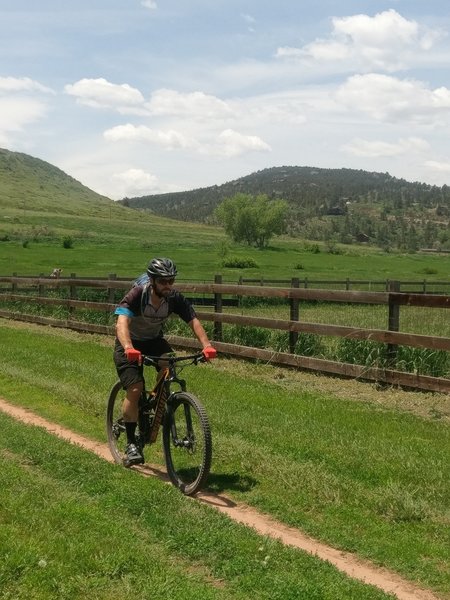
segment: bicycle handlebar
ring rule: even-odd
[[[157,365],[159,361],[163,361],[167,362],[172,365],[176,363],[186,361],[190,361],[194,364],[197,364],[199,362],[206,362],[206,359],[202,352],[193,355],[183,356],[160,356],[142,355],[143,364],[149,366],[153,366]]]

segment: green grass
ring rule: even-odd
[[[63,269],[63,274],[105,276],[111,273],[132,278],[143,271],[151,257],[157,255],[170,256],[178,263],[180,278],[212,281],[215,273],[221,273],[226,281],[238,282],[239,277],[273,279],[298,278],[342,280],[349,278],[375,281],[388,279],[446,281],[450,270],[450,257],[421,254],[387,254],[373,248],[349,246],[340,255],[328,254],[323,244],[318,254],[311,253],[303,240],[285,237],[275,238],[269,248],[260,250],[228,242],[222,228],[169,220],[116,205],[109,208],[101,205],[96,216],[84,205],[79,206],[79,212],[73,215],[69,205],[64,204],[52,212],[44,211],[33,205],[23,212],[17,207],[5,206],[0,221],[0,239],[7,237],[10,241],[0,241],[0,274],[49,274],[56,265]],[[244,269],[222,266],[231,258],[236,263],[258,265]],[[63,248],[63,242],[69,236],[73,241],[73,248]],[[23,247],[24,239],[29,243]]]
[[[227,360],[222,359],[186,372],[188,388],[202,399],[209,413],[213,428],[214,462],[209,484],[213,490],[222,491],[344,550],[348,550],[398,572],[409,579],[443,594],[450,594],[450,584],[445,568],[450,559],[449,496],[449,469],[450,439],[448,426],[444,420],[423,419],[379,404],[358,402],[345,396],[305,390],[287,375],[283,380],[276,377],[277,370],[244,364],[238,369],[231,369]],[[112,361],[112,343],[97,337],[36,327],[0,322],[2,345],[6,348],[0,366],[0,391],[3,396],[94,439],[104,440],[104,414],[107,391],[115,379]],[[149,450],[147,458],[152,461],[160,459],[159,447]],[[52,455],[53,442],[42,447],[47,456]],[[137,491],[132,501],[146,502]],[[251,597],[265,597],[263,593],[254,592]],[[207,545],[209,555],[217,552]]]
[[[210,509],[182,496],[173,488],[159,481],[140,477],[134,473],[109,464],[36,428],[27,427],[14,422],[7,416],[0,419],[0,497],[1,501],[0,556],[1,597],[6,600],[57,598],[63,600],[82,599],[168,598],[193,599],[298,598],[374,600],[388,597],[379,591],[346,578],[329,565],[303,553],[284,547],[278,542],[263,538]]]

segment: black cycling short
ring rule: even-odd
[[[124,349],[116,337],[114,351],[114,361],[119,378],[122,383],[124,390],[136,383],[144,381],[143,372],[143,366],[135,362],[129,362],[126,357]],[[167,353],[173,352],[172,348],[165,338],[159,337],[154,339],[143,342],[133,341],[133,347],[144,354],[152,356],[160,356]]]

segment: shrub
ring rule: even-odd
[[[304,247],[305,251],[311,253],[316,254],[320,253],[320,248],[318,244],[313,244],[305,243]]]
[[[70,236],[68,236],[63,239],[63,243],[62,244],[64,249],[69,249],[73,248],[73,238]]]
[[[438,274],[438,270],[434,268],[429,267],[425,267],[422,272],[425,274],[431,275],[435,275]]]
[[[259,268],[259,265],[251,258],[246,258],[230,257],[222,262],[222,266],[228,268],[241,268],[239,269],[248,268]]]
[[[22,247],[24,248],[28,248],[29,246],[29,241],[30,240],[26,239],[22,241]]]
[[[6,242],[10,241],[10,236],[8,234],[4,234],[6,235],[0,236],[0,242]]]

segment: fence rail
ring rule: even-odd
[[[248,285],[223,283],[221,275],[216,275],[214,283],[197,283],[177,282],[177,288],[187,295],[206,294],[214,312],[197,311],[199,319],[213,323],[215,344],[219,350],[235,356],[263,359],[269,362],[370,380],[384,381],[405,386],[444,392],[450,392],[450,380],[442,377],[434,377],[379,368],[295,355],[294,349],[300,333],[351,339],[376,341],[385,344],[389,363],[394,366],[399,345],[434,350],[450,351],[450,338],[400,332],[400,306],[416,306],[434,309],[450,308],[450,295],[444,295],[400,292],[401,282],[390,281],[388,291],[383,292],[303,288],[299,287],[300,280],[295,278],[290,281],[291,287],[275,287]],[[0,317],[11,318],[86,331],[114,334],[113,326],[97,325],[76,320],[76,311],[81,309],[100,311],[110,314],[115,307],[115,296],[116,292],[130,289],[130,280],[111,275],[107,278],[77,278],[73,273],[70,278],[27,277],[14,275],[0,277],[0,303],[21,302],[46,306],[62,306],[68,309],[70,318],[63,320],[33,315],[25,315],[2,308],[0,312]],[[299,305],[303,301],[336,302],[350,304],[385,305],[387,312],[387,329],[370,329],[300,321]],[[257,327],[289,332],[289,353],[275,352],[270,350],[224,343],[222,324]],[[223,307],[231,301],[236,302],[245,297],[280,298],[289,303],[290,318],[286,320],[223,313]],[[80,300],[78,296],[81,288],[89,288],[105,291],[106,301]],[[195,345],[194,341],[176,337],[180,346]],[[51,289],[58,289],[65,296],[56,298],[47,295]]]

